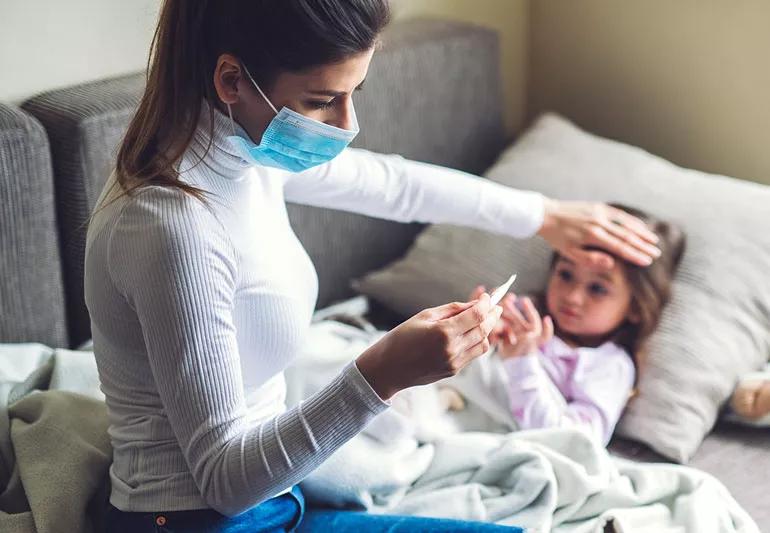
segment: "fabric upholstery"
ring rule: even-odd
[[[113,165],[116,147],[126,128],[131,114],[138,103],[143,82],[143,76],[128,76],[45,93],[28,100],[22,107],[37,118],[44,126],[50,140],[53,163],[56,204],[64,277],[69,337],[72,347],[90,338],[90,325],[83,295],[83,266],[87,218]]]
[[[53,346],[65,346],[67,342],[61,266],[56,227],[53,185],[49,144],[43,128],[38,121],[15,107],[0,104],[0,342],[36,341]]]

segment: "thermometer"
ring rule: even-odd
[[[506,282],[493,291],[490,297],[490,303],[493,307],[497,305],[508,292],[510,288],[514,282],[517,276],[516,274],[513,274]]]

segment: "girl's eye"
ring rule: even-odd
[[[308,102],[309,106],[315,109],[327,109],[333,106],[334,102],[334,99],[333,99],[329,101],[312,101]]]
[[[608,292],[608,291],[603,285],[594,283],[589,286],[589,293],[595,296],[603,296],[609,293]]]
[[[564,270],[558,270],[557,274],[561,281],[568,282],[570,282],[573,278],[572,274],[570,271]]]

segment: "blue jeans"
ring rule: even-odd
[[[294,487],[291,492],[268,500],[238,516],[229,518],[213,510],[176,511],[172,512],[123,512],[110,505],[106,519],[106,533],[229,533],[278,532],[293,531],[299,533],[337,532],[344,533],[408,533],[416,532],[435,533],[440,532],[477,533],[523,533],[522,528],[501,526],[485,523],[408,516],[376,515],[363,512],[305,508],[304,498],[298,487]]]

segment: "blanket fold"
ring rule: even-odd
[[[0,346],[0,466],[0,531],[7,533],[49,533],[94,532],[103,530],[103,513],[109,493],[108,471],[111,460],[111,450],[107,429],[108,425],[107,410],[98,388],[98,379],[92,353],[50,349],[36,344]]]
[[[363,509],[375,513],[406,514],[493,522],[527,528],[533,532],[578,533],[603,533],[606,525],[621,533],[758,533],[760,529],[720,482],[705,472],[679,465],[639,463],[611,456],[602,445],[578,429],[551,429],[510,431],[516,426],[507,410],[504,376],[496,359],[484,355],[457,376],[435,385],[401,391],[393,400],[393,408],[383,413],[300,484],[310,500],[332,506]],[[313,345],[298,359],[292,372],[296,384],[307,395],[330,374],[368,346],[361,337],[350,333],[349,326],[328,324],[314,326]],[[439,387],[449,386],[461,393],[467,402],[466,409],[456,414],[445,412],[439,400]],[[300,378],[312,375],[312,383]],[[318,354],[323,354],[321,367]]]

